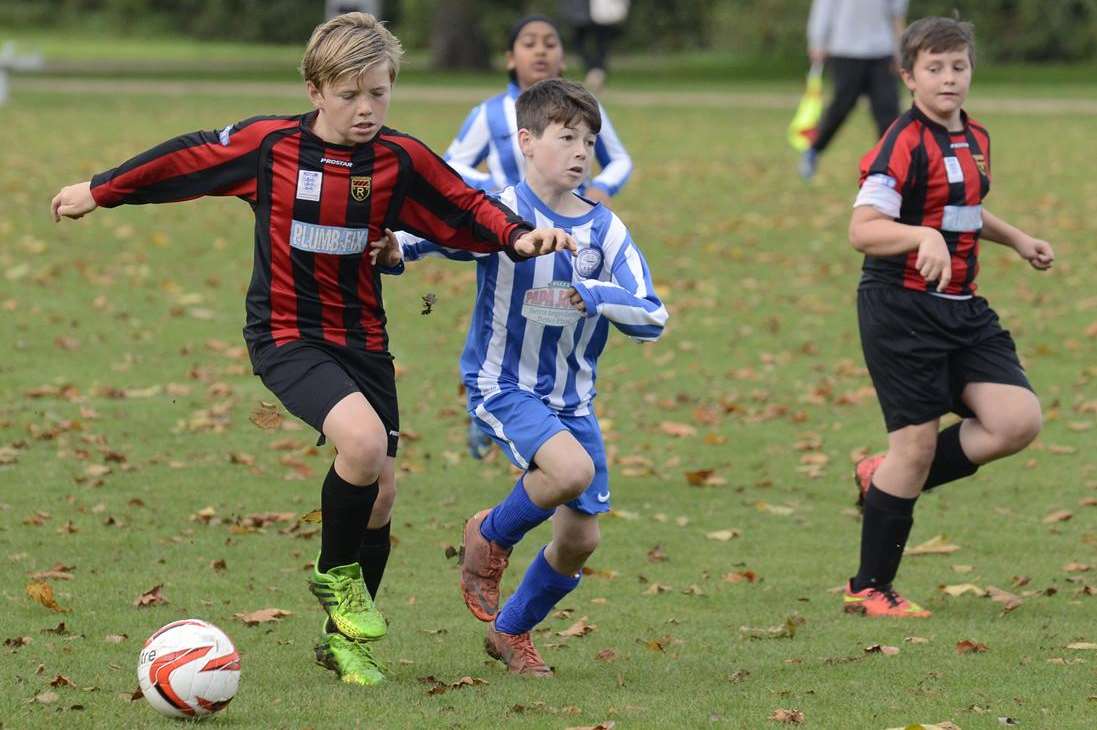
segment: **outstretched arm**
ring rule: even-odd
[[[443,159],[457,171],[469,186],[479,189],[488,190],[492,184],[491,174],[476,169],[488,155],[490,139],[490,131],[487,121],[485,104],[481,104],[474,108],[467,117],[458,134],[447,149]]]

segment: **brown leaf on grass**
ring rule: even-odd
[[[987,591],[974,584],[968,583],[962,583],[964,584],[944,585],[939,588],[942,592],[952,597],[958,597],[970,593],[979,597],[987,596]]]
[[[741,531],[733,528],[733,529],[720,530],[706,533],[706,538],[712,540],[722,542],[727,542],[741,536]]]
[[[598,627],[595,625],[588,624],[588,617],[583,616],[571,626],[564,630],[556,633],[558,636],[567,637],[583,637],[594,631]]]
[[[215,571],[219,572],[227,570],[227,562],[223,559],[216,559],[210,562],[210,568]]]
[[[76,687],[76,685],[71,679],[64,675],[58,674],[51,680],[49,684],[54,687],[60,687],[65,686],[72,687]]]
[[[723,582],[736,583],[744,582],[753,583],[759,578],[753,570],[745,570],[743,571],[735,571],[725,574],[722,578]]]
[[[320,509],[315,509],[303,515],[299,519],[300,522],[310,524],[318,524],[322,522],[322,513]]]
[[[40,693],[33,698],[33,701],[40,704],[50,704],[57,701],[59,697],[58,693],[48,690]]]
[[[1062,569],[1066,572],[1088,572],[1092,567],[1088,564],[1073,561],[1064,565]]]
[[[650,549],[647,554],[648,561],[654,563],[667,561],[668,557],[661,545],[656,545]]]
[[[255,611],[248,613],[235,613],[234,616],[249,626],[255,626],[264,623],[268,623],[277,621],[285,617],[292,616],[292,612],[276,608],[269,608]]]
[[[963,640],[956,643],[955,648],[958,654],[979,653],[985,653],[989,647],[985,644],[979,642],[975,642],[971,640]]]
[[[595,725],[583,726],[572,726],[564,729],[567,730],[614,730],[616,724],[614,720],[606,720]]]
[[[796,614],[790,614],[782,625],[767,627],[740,626],[739,630],[741,638],[748,639],[761,639],[794,638],[797,632],[798,627],[806,623],[806,619]]]
[[[1071,455],[1077,452],[1077,448],[1072,446],[1051,444],[1045,449],[1050,453],[1056,455]]]
[[[1073,517],[1073,513],[1067,510],[1058,510],[1050,513],[1042,519],[1042,523],[1045,524],[1055,524],[1053,523],[1068,521]]]
[[[272,430],[277,428],[282,424],[283,417],[276,403],[261,402],[249,416],[249,420],[255,425],[264,430]]]
[[[901,652],[898,647],[878,644],[872,644],[864,648],[864,653],[869,654],[879,653],[888,656],[894,656]]]
[[[104,640],[108,643],[116,644],[124,642],[128,639],[128,635],[123,633],[124,634],[111,634],[106,636]]]
[[[1065,648],[1073,650],[1097,650],[1097,643],[1085,642],[1073,642],[1065,646]]]
[[[134,600],[133,605],[137,607],[143,607],[166,604],[167,600],[163,597],[162,592],[163,584],[158,584],[151,589],[140,595]]]
[[[1093,497],[1087,497],[1079,500],[1079,506],[1097,506],[1097,498]]]
[[[67,635],[69,632],[64,622],[59,622],[58,625],[52,628],[47,628],[42,630],[42,633],[45,633],[59,635]]]
[[[440,680],[433,675],[423,677],[419,677],[417,681],[431,686],[427,693],[429,695],[440,695],[451,689],[459,689],[470,686],[487,685],[487,681],[481,678],[468,676],[464,676],[451,683]]]
[[[13,650],[13,651],[29,644],[34,640],[29,636],[18,636],[10,638],[4,640],[4,646]]]
[[[650,585],[643,593],[643,595],[656,595],[669,592],[673,590],[671,586],[655,582]]]
[[[905,642],[913,644],[924,644],[929,643],[929,639],[923,637],[915,636],[909,636],[904,638]]]
[[[694,471],[683,472],[689,485],[698,487],[709,486],[721,486],[727,483],[726,478],[716,475],[714,469],[701,469]]]
[[[64,612],[67,610],[59,606],[54,596],[53,589],[49,583],[42,581],[33,581],[26,586],[26,594],[41,605],[55,612]]]
[[[211,506],[207,506],[189,517],[191,521],[200,522],[204,524],[210,524],[210,523],[216,515],[215,509]]]
[[[32,573],[29,577],[36,580],[54,579],[61,580],[71,580],[73,576],[70,571],[74,570],[74,566],[66,566],[58,562],[50,569],[43,571]]]
[[[690,425],[671,421],[661,421],[658,428],[664,433],[673,437],[682,438],[695,436],[697,432],[696,428]]]
[[[958,551],[960,547],[956,545],[948,543],[944,535],[938,535],[915,547],[906,549],[903,554],[907,556],[948,554]]]
[[[944,721],[936,723],[914,723],[894,728],[890,728],[887,730],[961,730],[960,727],[949,721]]]
[[[252,466],[255,462],[255,458],[253,455],[240,451],[229,452],[228,458],[230,463],[248,466]]]
[[[987,586],[986,594],[992,601],[1003,604],[1003,612],[1008,613],[1012,611],[1021,605],[1023,601],[1019,596],[993,586]]]
[[[777,708],[768,719],[774,721],[786,724],[802,724],[805,720],[805,716],[803,712],[797,709],[787,709]]]
[[[617,659],[617,655],[616,651],[610,648],[602,649],[594,655],[594,659],[598,661],[611,662]]]

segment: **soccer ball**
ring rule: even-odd
[[[213,624],[197,619],[186,619],[170,623],[160,628],[149,637],[140,652],[137,671],[140,688],[147,701],[159,712],[172,717],[195,718],[212,714],[224,708],[237,693],[240,671],[240,656],[228,636]]]

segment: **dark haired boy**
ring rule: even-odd
[[[878,395],[888,433],[888,452],[860,461],[855,470],[863,516],[860,568],[845,590],[844,610],[869,616],[928,617],[931,613],[900,596],[892,586],[912,524],[914,504],[921,492],[973,474],[981,464],[1021,451],[1037,436],[1041,426],[1041,407],[1017,356],[1013,340],[985,299],[975,294],[980,238],[1009,246],[1039,271],[1050,268],[1055,257],[1050,245],[1010,225],[981,206],[991,182],[990,139],[986,129],[962,110],[971,82],[975,51],[972,25],[933,16],[911,23],[901,38],[901,77],[913,96],[913,107],[899,118],[861,162],[860,187],[849,230],[851,245],[866,255],[858,295],[858,320],[866,363]],[[951,411],[961,416],[962,421],[939,430],[939,419]]]

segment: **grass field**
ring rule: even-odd
[[[421,264],[387,287],[393,350],[399,361],[404,436],[393,555],[379,601],[393,628],[379,650],[394,670],[387,686],[367,691],[339,684],[310,660],[320,612],[305,588],[305,567],[317,549],[316,526],[295,519],[318,506],[318,484],[332,456],[290,417],[276,432],[258,429],[248,416],[269,394],[251,374],[240,336],[252,247],[250,211],[235,199],[101,211],[80,222],[48,223],[47,202],[54,191],[172,135],[261,113],[296,112],[304,106],[284,99],[85,95],[22,88],[0,114],[7,136],[0,179],[0,467],[0,638],[5,640],[0,687],[0,727],[168,727],[142,702],[131,702],[137,653],[145,635],[172,619],[198,615],[227,629],[244,656],[241,690],[217,727],[573,727],[615,721],[618,727],[778,727],[775,710],[801,710],[806,728],[882,728],[950,720],[963,729],[999,727],[1006,716],[1030,728],[1086,728],[1097,724],[1097,651],[1067,648],[1097,642],[1097,545],[1097,465],[1092,448],[1097,409],[1097,263],[1091,117],[980,114],[994,136],[994,188],[987,207],[1054,243],[1059,258],[1052,273],[1036,274],[1001,246],[985,245],[981,287],[1013,332],[1046,411],[1046,430],[1030,450],[924,499],[917,513],[912,546],[941,535],[957,552],[907,558],[898,585],[936,612],[929,622],[883,623],[844,616],[834,590],[855,569],[859,530],[849,476],[852,453],[884,446],[881,418],[862,365],[852,306],[860,261],[844,240],[858,157],[870,140],[864,112],[843,131],[813,186],[800,183],[784,138],[787,110],[610,107],[614,122],[637,162],[635,175],[615,206],[648,258],[672,319],[662,342],[641,348],[618,336],[602,361],[598,406],[611,446],[615,505],[587,578],[536,637],[558,678],[537,683],[509,677],[481,652],[482,629],[460,604],[455,561],[446,557],[467,515],[500,499],[514,481],[503,459],[474,463],[466,455],[455,369],[475,280],[472,268],[442,261]],[[399,101],[390,122],[442,148],[467,112],[466,104]],[[52,612],[26,597],[31,575],[61,565],[72,579],[46,578],[64,612]],[[971,593],[953,598],[940,589],[965,583],[1008,590],[1024,601],[1014,610]],[[509,591],[548,532],[542,527],[519,546],[505,585]],[[233,615],[268,607],[293,613],[279,622],[247,627]],[[450,684],[467,675],[487,682],[429,695],[428,675]],[[159,584],[166,604],[136,608],[135,599]],[[581,638],[558,635],[581,618],[597,628]],[[956,644],[982,642],[987,651],[960,655]],[[789,624],[793,637],[751,638]],[[432,315],[419,314],[426,293],[438,295]],[[865,652],[874,644],[899,648],[898,655]]]

